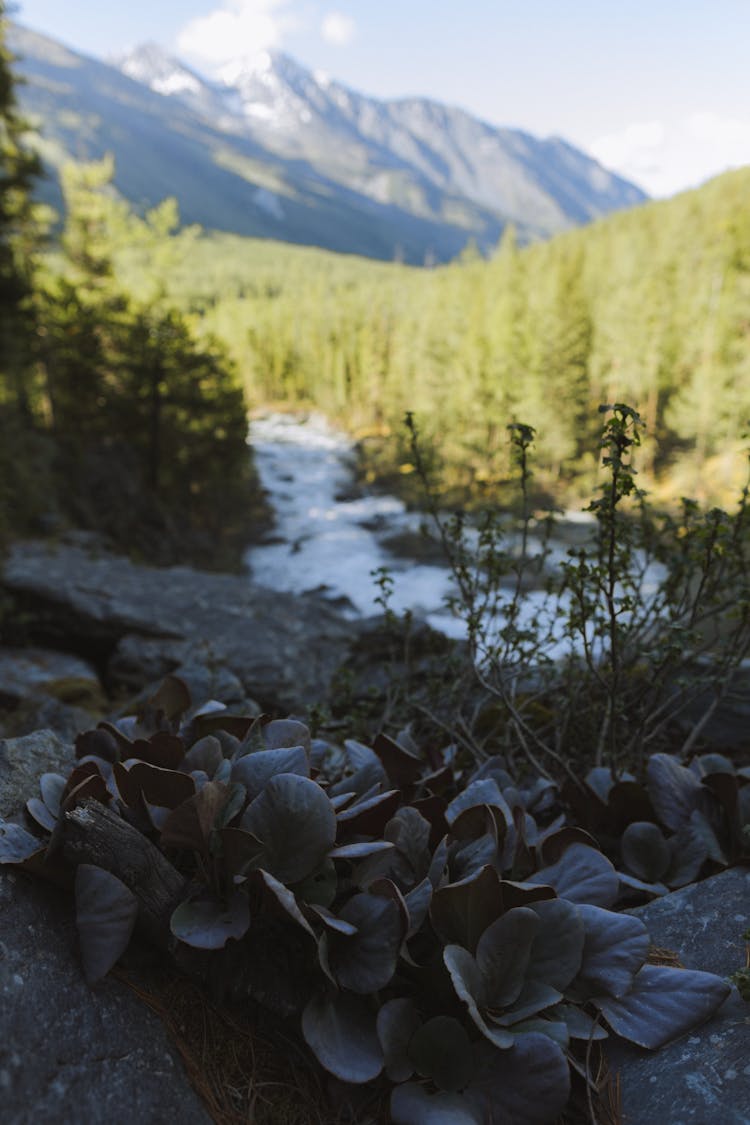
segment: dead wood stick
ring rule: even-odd
[[[66,859],[75,864],[88,863],[103,868],[121,880],[137,898],[139,906],[138,924],[148,939],[160,948],[167,949],[170,944],[169,922],[172,912],[184,897],[186,880],[148,838],[118,815],[93,798],[87,798],[79,805],[64,814],[63,849]]]

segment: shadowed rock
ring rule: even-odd
[[[733,991],[714,1019],[654,1054],[618,1042],[609,1052],[613,1068],[620,1071],[624,1125],[750,1125],[750,1004]],[[744,931],[750,927],[750,870],[735,868],[656,900],[635,912],[646,924],[655,946],[677,952],[684,967],[728,976],[745,965]]]
[[[78,547],[27,543],[14,546],[6,563],[2,583],[28,621],[28,629],[36,642],[86,655],[104,667],[106,680],[136,691],[184,665],[224,666],[239,680],[246,694],[268,707],[290,710],[316,701],[324,695],[334,671],[346,659],[356,626],[318,597],[277,592],[255,586],[245,577],[204,573],[185,567],[162,569],[139,566],[122,557],[105,554],[95,557]]]

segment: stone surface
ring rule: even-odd
[[[38,780],[44,772],[57,772],[66,775],[74,762],[74,752],[72,744],[63,740],[52,730],[40,730],[24,737],[0,740],[0,818],[9,819],[21,813],[28,798],[38,795]]]
[[[80,547],[32,542],[14,545],[5,566],[2,583],[30,624],[28,628],[36,642],[79,653],[108,666],[109,678],[135,691],[183,665],[224,666],[240,681],[245,694],[271,709],[288,710],[303,707],[322,698],[334,672],[346,659],[357,627],[319,597],[280,593],[252,585],[248,577],[204,573],[185,567],[162,569],[138,566],[115,555],[93,555]]]
[[[0,736],[16,737],[44,728],[55,730],[64,740],[72,741],[77,733],[94,725],[107,709],[107,701],[94,666],[78,656],[58,651],[33,647],[19,648],[1,647],[0,652]]]
[[[0,648],[0,705],[14,705],[31,695],[41,693],[69,702],[77,702],[101,695],[101,689],[95,669],[90,663],[76,656],[57,651],[30,647],[26,648]]]
[[[713,1019],[662,1050],[652,1054],[623,1044],[614,1045],[610,1052],[611,1065],[620,1073],[624,1125],[750,1125],[750,1006],[734,991]],[[714,972],[724,978],[745,965],[744,931],[750,927],[750,869],[736,868],[673,893],[634,911],[647,924],[653,945],[677,952],[684,967]]]
[[[210,1125],[211,1119],[187,1081],[182,1064],[159,1019],[123,984],[109,977],[91,990],[83,980],[77,956],[75,927],[69,905],[50,887],[28,883],[23,876],[6,867],[0,869],[0,1118],[4,1125],[111,1125],[128,1122],[139,1125],[159,1125],[178,1121],[183,1125]]]

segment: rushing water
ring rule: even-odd
[[[252,422],[250,437],[257,469],[276,514],[276,524],[268,542],[250,549],[245,559],[254,578],[262,584],[294,592],[324,589],[331,598],[346,599],[345,607],[354,617],[379,612],[375,599],[378,592],[372,572],[386,566],[395,578],[391,606],[398,614],[410,608],[437,628],[456,637],[462,634],[461,624],[447,612],[442,601],[452,588],[448,568],[399,558],[386,548],[384,541],[398,532],[419,530],[420,516],[408,512],[400,500],[388,495],[358,494],[354,489],[354,452],[351,440],[332,429],[320,415],[305,419],[275,413]]]
[[[344,599],[344,608],[354,617],[379,612],[373,571],[385,566],[395,579],[390,606],[398,614],[408,609],[451,637],[465,636],[465,626],[445,608],[445,599],[454,589],[450,572],[445,565],[432,565],[395,555],[386,546],[388,539],[404,532],[418,532],[423,516],[407,511],[402,502],[394,497],[354,489],[354,452],[352,440],[331,428],[321,416],[302,418],[274,413],[252,422],[250,435],[257,469],[276,514],[276,524],[267,542],[249,549],[245,560],[258,583],[293,592],[323,590],[333,599]],[[524,596],[524,610],[534,618],[545,611],[545,594],[533,590]]]

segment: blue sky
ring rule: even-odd
[[[92,0],[19,0],[17,19],[86,53],[106,57],[147,40],[157,41],[207,73],[225,59],[275,45],[306,64],[366,93],[388,98],[420,93],[460,106],[495,124],[519,127],[541,136],[560,134],[657,195],[692,186],[728,167],[750,162],[750,0],[397,0],[128,0],[118,4]]]

